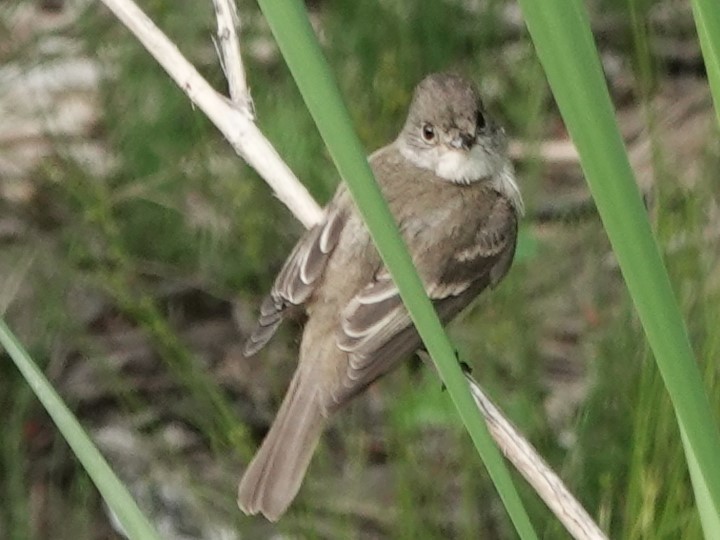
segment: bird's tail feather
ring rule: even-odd
[[[313,380],[296,371],[289,388],[275,419],[261,446],[248,467],[240,482],[238,493],[238,504],[241,510],[247,514],[262,514],[271,521],[276,521],[285,511],[297,494],[326,421],[323,408],[318,402]]]

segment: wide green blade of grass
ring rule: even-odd
[[[475,445],[483,459],[511,518],[520,536],[525,539],[537,538],[500,453],[494,443],[474,402],[451,345],[429,300],[378,186],[374,179],[363,150],[310,24],[303,3],[298,0],[279,2],[272,0],[259,0],[259,4],[269,23],[274,36],[337,167],[341,177],[345,179],[383,259],[389,269],[423,341],[433,359],[453,401]]]
[[[699,39],[712,94],[717,118],[720,124],[720,7],[716,0],[693,0],[692,5],[693,13],[697,28]]]
[[[647,217],[614,117],[613,109],[585,11],[581,2],[561,0],[520,0],[527,25],[563,118],[580,154],[582,166],[601,217],[674,407],[682,431],[689,461],[698,465],[690,468],[696,497],[704,500],[701,506],[713,508],[715,514],[720,514],[720,468],[717,461],[720,451],[720,438],[682,317]],[[708,538],[720,538],[720,531],[705,529]],[[712,521],[703,519],[704,525]]]
[[[0,342],[49,414],[96,486],[110,509],[114,512],[129,538],[143,540],[159,540],[160,538],[136,504],[132,497],[85,432],[77,420],[4,322],[0,319]]]

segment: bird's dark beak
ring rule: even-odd
[[[460,132],[457,137],[453,138],[450,144],[453,148],[462,149],[467,151],[472,147],[475,141],[474,135],[462,132]]]

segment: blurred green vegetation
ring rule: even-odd
[[[94,137],[103,140],[118,163],[107,177],[90,176],[58,139],[54,155],[33,174],[40,201],[14,211],[41,218],[24,244],[3,246],[0,260],[16,270],[34,293],[11,306],[6,315],[35,359],[57,371],[56,356],[65,351],[102,361],[93,339],[100,330],[86,327],[68,311],[68,299],[79,288],[91,291],[113,307],[113,317],[147,334],[167,376],[183,389],[162,404],[198,431],[211,456],[234,478],[259,441],[258,427],[244,423],[249,404],[204,369],[176,328],[174,306],[159,289],[186,283],[225,308],[236,300],[252,314],[302,229],[253,171],[248,169],[135,40],[100,4],[89,9],[69,33],[111,73],[101,86],[102,117]],[[701,532],[672,410],[617,270],[608,259],[609,245],[597,219],[545,228],[525,224],[516,263],[503,285],[480,300],[451,330],[461,356],[473,366],[475,376],[559,473],[612,538],[700,538]],[[279,530],[307,537],[468,538],[512,538],[513,532],[477,457],[436,378],[413,362],[388,377],[337,418],[310,470],[305,487]],[[413,87],[428,71],[457,68],[479,82],[490,108],[515,138],[535,144],[557,131],[557,120],[542,73],[525,34],[508,39],[500,20],[508,4],[491,0],[471,14],[457,2],[362,2],[341,0],[313,4],[322,27],[322,42],[368,153],[392,139],[402,123]],[[101,538],[111,534],[102,518],[100,499],[62,440],[47,435],[45,416],[9,362],[0,362],[0,408],[10,412],[0,431],[0,538],[31,539],[53,530],[52,538]],[[676,171],[665,170],[661,150],[652,162],[660,174],[651,215],[715,406],[720,408],[717,359],[720,349],[720,294],[711,277],[718,269],[717,242],[707,238],[709,217],[718,204],[715,153],[698,156],[708,162],[691,193],[681,187]],[[244,55],[260,127],[319,202],[328,200],[337,182],[331,162],[284,64],[272,49],[270,55]],[[210,3],[146,1],[139,3],[215,86],[223,90],[224,81],[211,40],[215,25]],[[555,317],[582,323],[580,336],[562,336],[584,360],[585,395],[558,426],[542,406],[552,393],[539,345],[549,333],[563,333],[552,324]],[[629,30],[622,54],[637,75],[633,106],[647,108],[666,72],[648,59],[641,32]],[[294,364],[295,327],[278,336],[289,344],[290,357],[249,359],[271,384],[271,403],[277,404]],[[154,400],[107,366],[120,413],[141,413]],[[557,522],[519,478],[518,483],[539,534],[548,539],[567,537]],[[234,490],[207,492],[208,486],[197,485],[203,500],[210,500],[252,538],[255,524],[234,510]],[[253,2],[241,1],[244,46],[263,45],[270,36]],[[528,208],[540,198],[543,168],[536,160],[518,166]],[[0,62],[42,63],[30,45],[0,53]],[[386,482],[381,494],[366,488],[364,470],[379,463]],[[32,492],[38,478],[45,478],[48,493]],[[50,513],[36,517],[39,496]],[[623,16],[625,2],[606,2]],[[192,466],[175,459],[171,462],[180,469]],[[22,270],[28,256],[32,271]]]

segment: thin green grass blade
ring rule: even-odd
[[[279,2],[272,0],[259,0],[259,4],[268,21],[282,53],[341,175],[346,181],[384,261],[389,269],[425,345],[433,359],[453,401],[495,484],[509,514],[521,538],[530,539],[536,536],[501,455],[491,438],[474,402],[451,345],[426,294],[388,208],[374,179],[361,145],[352,127],[352,123],[311,27],[303,4],[298,0]]]
[[[143,540],[156,540],[160,539],[123,484],[115,475],[106,461],[81,427],[79,423],[12,333],[3,320],[0,319],[0,342],[47,411],[85,469],[108,505],[115,513],[129,538]]]
[[[720,439],[715,418],[711,412],[702,380],[671,285],[647,218],[614,117],[614,113],[589,25],[587,14],[579,1],[553,0],[520,0],[528,28],[567,127],[579,151],[582,166],[609,238],[673,404],[679,423],[685,434],[686,453],[697,465],[697,475],[693,475],[696,498],[710,497],[709,506],[720,516],[720,467],[716,464],[720,452]]]
[[[693,0],[692,7],[702,52],[713,98],[716,115],[720,124],[720,7],[717,0]]]
[[[692,447],[687,443],[684,431],[681,426],[681,434],[686,450],[687,462],[693,484],[693,488],[696,495],[697,506],[704,534],[706,538],[711,539],[720,538],[720,514],[717,513],[712,503],[712,498],[708,490],[708,486],[704,481],[695,456]]]

